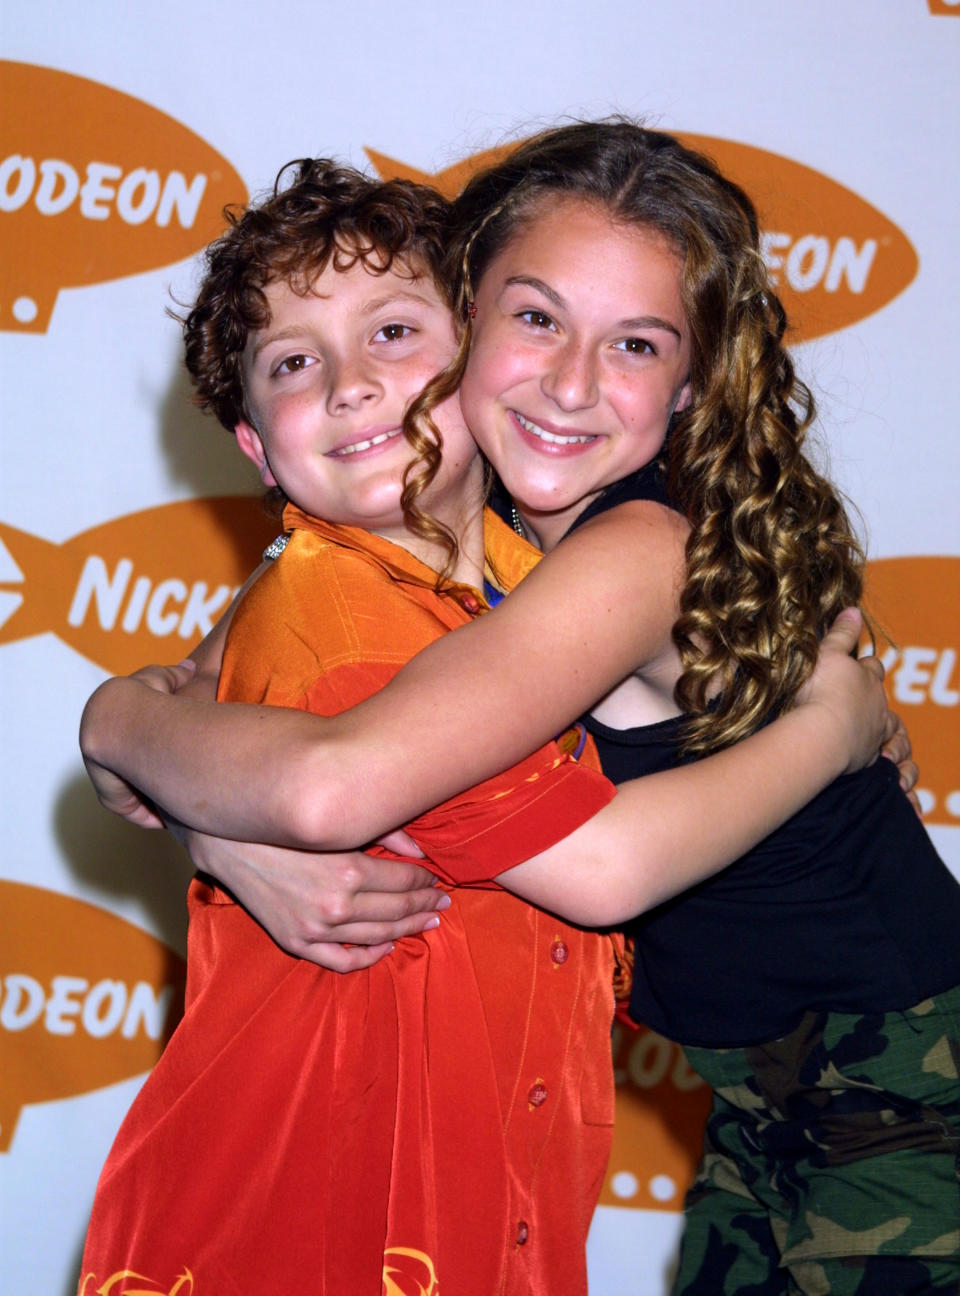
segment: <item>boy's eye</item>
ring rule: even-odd
[[[637,337],[629,337],[622,340],[615,344],[617,348],[622,350],[630,354],[641,355],[647,354],[656,355],[656,348],[648,340]]]
[[[554,327],[554,322],[551,317],[544,312],[536,309],[529,309],[518,313],[518,317],[535,328],[540,329],[549,329]]]
[[[391,323],[383,326],[376,332],[375,337],[387,342],[394,342],[399,341],[414,331],[410,326],[398,323]]]
[[[274,371],[275,374],[290,374],[300,372],[314,362],[312,357],[302,354],[294,354],[283,358],[276,367]]]

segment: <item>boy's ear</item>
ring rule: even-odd
[[[268,486],[274,486],[278,484],[269,466],[262,440],[258,432],[249,424],[245,421],[241,420],[234,429],[238,445],[242,452],[254,463],[264,483]]]

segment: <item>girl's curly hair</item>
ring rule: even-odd
[[[250,333],[268,326],[270,317],[265,289],[274,282],[286,281],[294,291],[307,296],[317,276],[331,263],[340,272],[360,262],[375,275],[400,266],[413,277],[428,273],[448,305],[450,294],[443,271],[449,213],[448,201],[430,187],[403,180],[380,182],[328,158],[294,160],[281,169],[271,192],[260,202],[226,211],[228,230],[205,250],[203,279],[195,304],[182,321],[186,364],[195,388],[197,404],[232,432],[241,420],[250,421],[244,393],[242,358]],[[416,456],[405,474],[402,502],[408,526],[420,537],[440,544],[448,554],[447,570],[457,558],[456,538],[449,529],[418,508],[417,500],[439,469],[442,439],[432,420],[425,420],[407,434]]]
[[[803,454],[805,434],[814,417],[814,402],[782,343],[787,320],[761,257],[756,211],[749,197],[706,157],[685,147],[676,138],[620,118],[555,128],[529,139],[501,162],[474,177],[453,204],[446,272],[456,286],[455,308],[463,330],[456,358],[411,408],[407,419],[414,422],[457,388],[466,365],[471,331],[469,304],[488,264],[550,196],[574,196],[601,206],[615,221],[659,231],[677,251],[681,264],[681,293],[691,337],[691,406],[674,415],[661,453],[671,499],[690,522],[685,578],[673,636],[684,664],[675,697],[688,718],[685,748],[699,754],[735,742],[791,703],[814,667],[820,638],[839,609],[860,602],[864,558],[839,495]]]

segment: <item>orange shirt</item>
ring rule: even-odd
[[[93,1289],[125,1268],[168,1287],[188,1270],[195,1296],[370,1293],[481,1296],[586,1292],[584,1242],[607,1160],[613,1113],[610,1031],[614,950],[610,939],[569,926],[489,884],[490,878],[568,833],[610,798],[609,784],[549,745],[514,769],[422,816],[409,828],[444,879],[463,882],[437,930],[398,942],[394,953],[370,970],[339,976],[287,955],[223,892],[196,881],[191,888],[188,1012],[129,1114],[101,1177],[82,1269]],[[233,620],[221,678],[221,698],[298,706],[333,715],[381,688],[420,648],[482,609],[478,593],[461,586],[437,595],[433,573],[400,547],[355,528],[334,527],[288,509],[293,536],[281,558],[255,585]],[[538,555],[489,514],[486,523],[488,559],[508,588],[528,571]]]

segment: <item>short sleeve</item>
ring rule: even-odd
[[[408,824],[406,830],[427,857],[427,864],[444,880],[453,884],[474,884],[493,881],[498,875],[557,843],[592,817],[612,799],[616,789],[603,775],[561,752],[556,743],[550,743],[510,769],[454,797]]]

